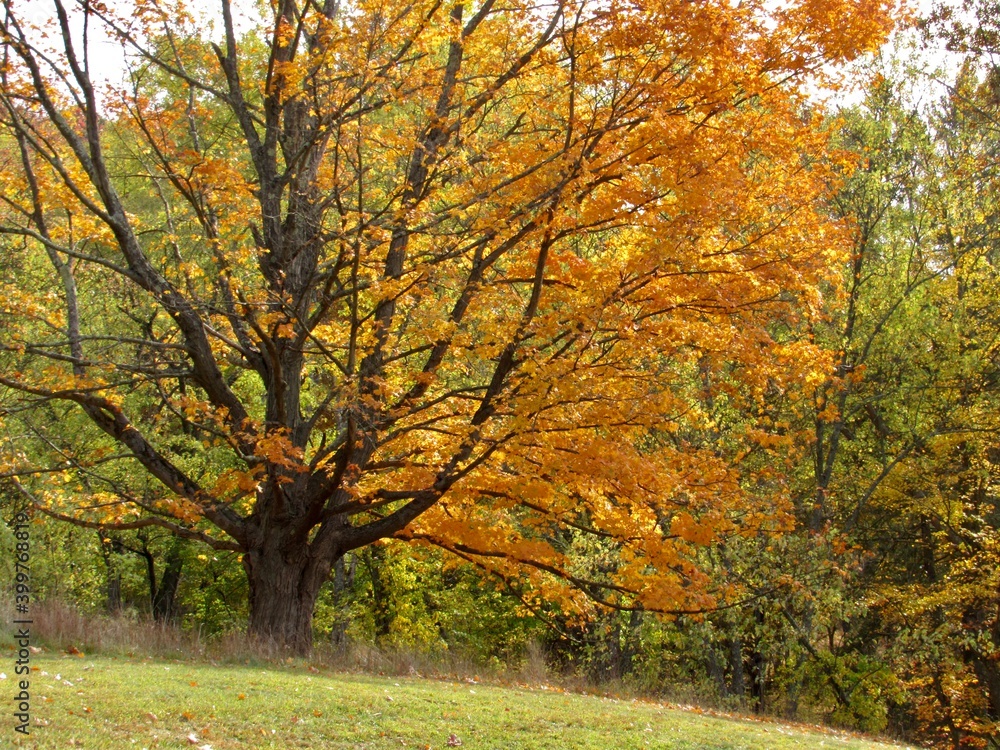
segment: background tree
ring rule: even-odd
[[[901,673],[924,695],[917,702],[920,721],[953,747],[983,745],[1000,728],[1000,678],[996,550],[998,529],[997,456],[997,320],[996,316],[998,227],[997,106],[989,76],[984,80],[973,65],[966,65],[931,119],[940,168],[926,187],[926,199],[936,207],[934,232],[925,245],[950,270],[931,291],[936,333],[924,338],[923,371],[936,373],[937,391],[926,398],[923,410],[931,437],[900,466],[879,501],[879,512],[896,514],[902,522],[894,542],[893,565],[881,568],[888,579],[882,612],[894,626],[905,622],[907,662]]]
[[[877,45],[890,26],[885,4],[809,0],[769,14],[753,3],[514,3],[276,2],[241,36],[229,0],[220,2],[220,39],[179,3],[139,0],[119,9],[83,0],[69,8],[57,0],[52,18],[37,29],[4,2],[2,79],[3,233],[18,274],[0,288],[0,381],[6,436],[4,471],[39,509],[59,518],[121,531],[157,526],[241,556],[249,583],[250,632],[306,652],[317,593],[342,555],[391,535],[443,547],[510,581],[527,575],[537,597],[557,597],[579,610],[578,590],[611,606],[667,612],[700,611],[716,601],[696,563],[697,549],[714,538],[779,523],[786,504],[781,482],[769,474],[742,477],[716,449],[683,440],[683,427],[705,428],[710,418],[690,397],[690,373],[725,371],[729,401],[752,403],[772,389],[810,388],[826,359],[809,341],[776,335],[821,307],[817,283],[845,245],[840,227],[816,208],[829,180],[817,118],[802,116],[804,74]],[[129,52],[126,85],[97,88],[89,34],[100,25]],[[568,553],[576,534],[615,545],[617,564],[591,577]],[[773,446],[771,428],[747,431],[745,445]]]
[[[831,318],[817,330],[818,339],[841,351],[836,374],[817,391],[813,469],[801,473],[800,533],[809,534],[812,553],[792,556],[801,572],[820,573],[811,586],[800,575],[804,596],[797,602],[778,595],[809,656],[808,663],[826,681],[830,718],[853,722],[877,720],[953,748],[983,746],[996,731],[995,598],[996,469],[991,456],[996,444],[996,271],[996,129],[991,123],[990,78],[968,63],[943,98],[924,106],[902,92],[927,92],[920,71],[881,68],[862,107],[845,113],[840,138],[863,159],[833,205],[856,224],[856,249],[845,271],[845,298],[831,309]],[[784,570],[785,551],[759,567],[767,581]]]

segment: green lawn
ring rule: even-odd
[[[37,654],[32,656],[31,690],[32,732],[27,739],[13,732],[12,699],[16,693],[12,659],[0,661],[7,678],[0,680],[0,695],[5,696],[0,746],[64,750],[75,747],[104,749],[201,748],[366,748],[372,750],[408,748],[447,748],[453,734],[452,746],[474,749],[546,749],[663,748],[667,749],[722,748],[886,748],[890,746],[834,733],[822,733],[774,722],[735,721],[649,703],[567,694],[556,690],[509,688],[466,682],[447,682],[413,678],[372,677],[316,671],[304,665],[282,667],[214,666],[204,663],[122,658]]]

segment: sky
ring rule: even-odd
[[[960,63],[959,57],[944,50],[943,45],[928,48],[919,44],[916,31],[908,31],[896,36],[896,40],[882,51],[882,58],[887,59],[894,54],[900,59],[909,59],[909,64],[924,72],[909,94],[915,105],[927,104],[941,97],[946,91],[944,81],[956,72]],[[99,89],[105,84],[113,85],[122,83],[126,70],[126,51],[122,43],[108,35],[99,23],[89,29],[89,64],[92,78]],[[809,94],[830,108],[855,105],[861,101],[863,93],[859,87],[843,89],[835,92],[813,86]],[[55,17],[54,0],[23,0],[17,10],[20,17],[39,25],[50,24]],[[216,2],[197,4],[201,18],[215,27],[221,37],[221,13]],[[928,13],[936,0],[906,0],[919,17]],[[252,22],[247,13],[240,14],[238,6],[250,4],[236,0],[233,13],[238,27],[248,28]],[[77,17],[71,26],[78,41],[82,38],[82,25]],[[116,3],[110,0],[109,5],[126,5],[127,0]],[[935,71],[945,71],[945,76],[935,75]]]

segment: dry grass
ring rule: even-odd
[[[111,616],[86,612],[58,600],[32,603],[32,633],[34,642],[55,651],[74,651],[111,655],[137,655],[167,659],[192,659],[229,664],[274,664],[288,662],[290,653],[273,643],[251,638],[241,631],[210,637],[193,630],[184,630],[176,625],[157,623],[149,619],[125,615]],[[522,664],[503,670],[481,664],[461,654],[447,651],[428,652],[408,649],[383,648],[359,641],[349,641],[340,647],[318,642],[308,662],[316,666],[337,671],[381,675],[490,679],[535,684],[551,683],[554,679],[546,667],[542,649],[536,644],[530,644]],[[0,642],[9,641],[12,614],[0,606]]]
[[[178,627],[125,616],[105,616],[86,613],[61,601],[50,601],[32,603],[31,612],[33,639],[55,650],[77,649],[86,652],[113,653],[140,653],[166,658],[177,658],[185,656],[201,656],[205,654],[205,642],[196,632],[184,632]],[[4,617],[3,622],[10,623],[10,618]]]
[[[267,666],[292,663],[306,663],[318,668],[357,674],[440,678],[549,687],[577,693],[622,698],[645,698],[650,696],[619,680],[596,683],[586,675],[552,671],[547,664],[543,648],[536,642],[529,642],[522,659],[510,665],[484,664],[463,653],[445,650],[425,651],[414,649],[385,647],[350,639],[338,647],[319,640],[308,659],[294,659],[287,650],[274,643],[252,638],[240,631],[208,636],[170,624],[157,623],[146,617],[89,613],[57,599],[32,603],[32,642],[57,652],[80,652],[103,655],[203,661],[218,664]],[[706,703],[690,692],[679,689],[655,697],[678,703],[704,706],[711,709],[725,708]],[[12,643],[10,627],[12,613],[0,605],[0,644]]]

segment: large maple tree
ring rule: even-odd
[[[2,33],[0,220],[7,273],[0,291],[0,397],[6,437],[3,472],[42,511],[78,523],[118,529],[157,525],[241,555],[250,586],[250,632],[303,652],[309,649],[314,601],[337,558],[389,536],[439,545],[507,579],[527,574],[540,597],[581,591],[612,606],[676,612],[704,610],[715,601],[694,561],[697,547],[725,534],[781,522],[783,483],[766,461],[740,473],[739,458],[787,443],[786,425],[749,424],[722,449],[685,436],[714,429],[701,401],[725,398],[744,407],[821,382],[826,360],[811,342],[791,336],[820,306],[820,290],[848,235],[816,206],[832,184],[824,137],[801,89],[813,72],[879,44],[891,24],[882,0],[805,0],[784,6],[723,0],[634,2],[377,0],[279,1],[242,11],[221,0],[214,18],[200,18],[179,2],[148,0],[113,5],[82,0],[31,23],[5,0]],[[95,84],[95,51],[87,44],[98,27],[125,48],[126,66],[121,85]],[[573,540],[589,538],[614,549],[615,563],[595,573],[573,562]]]

